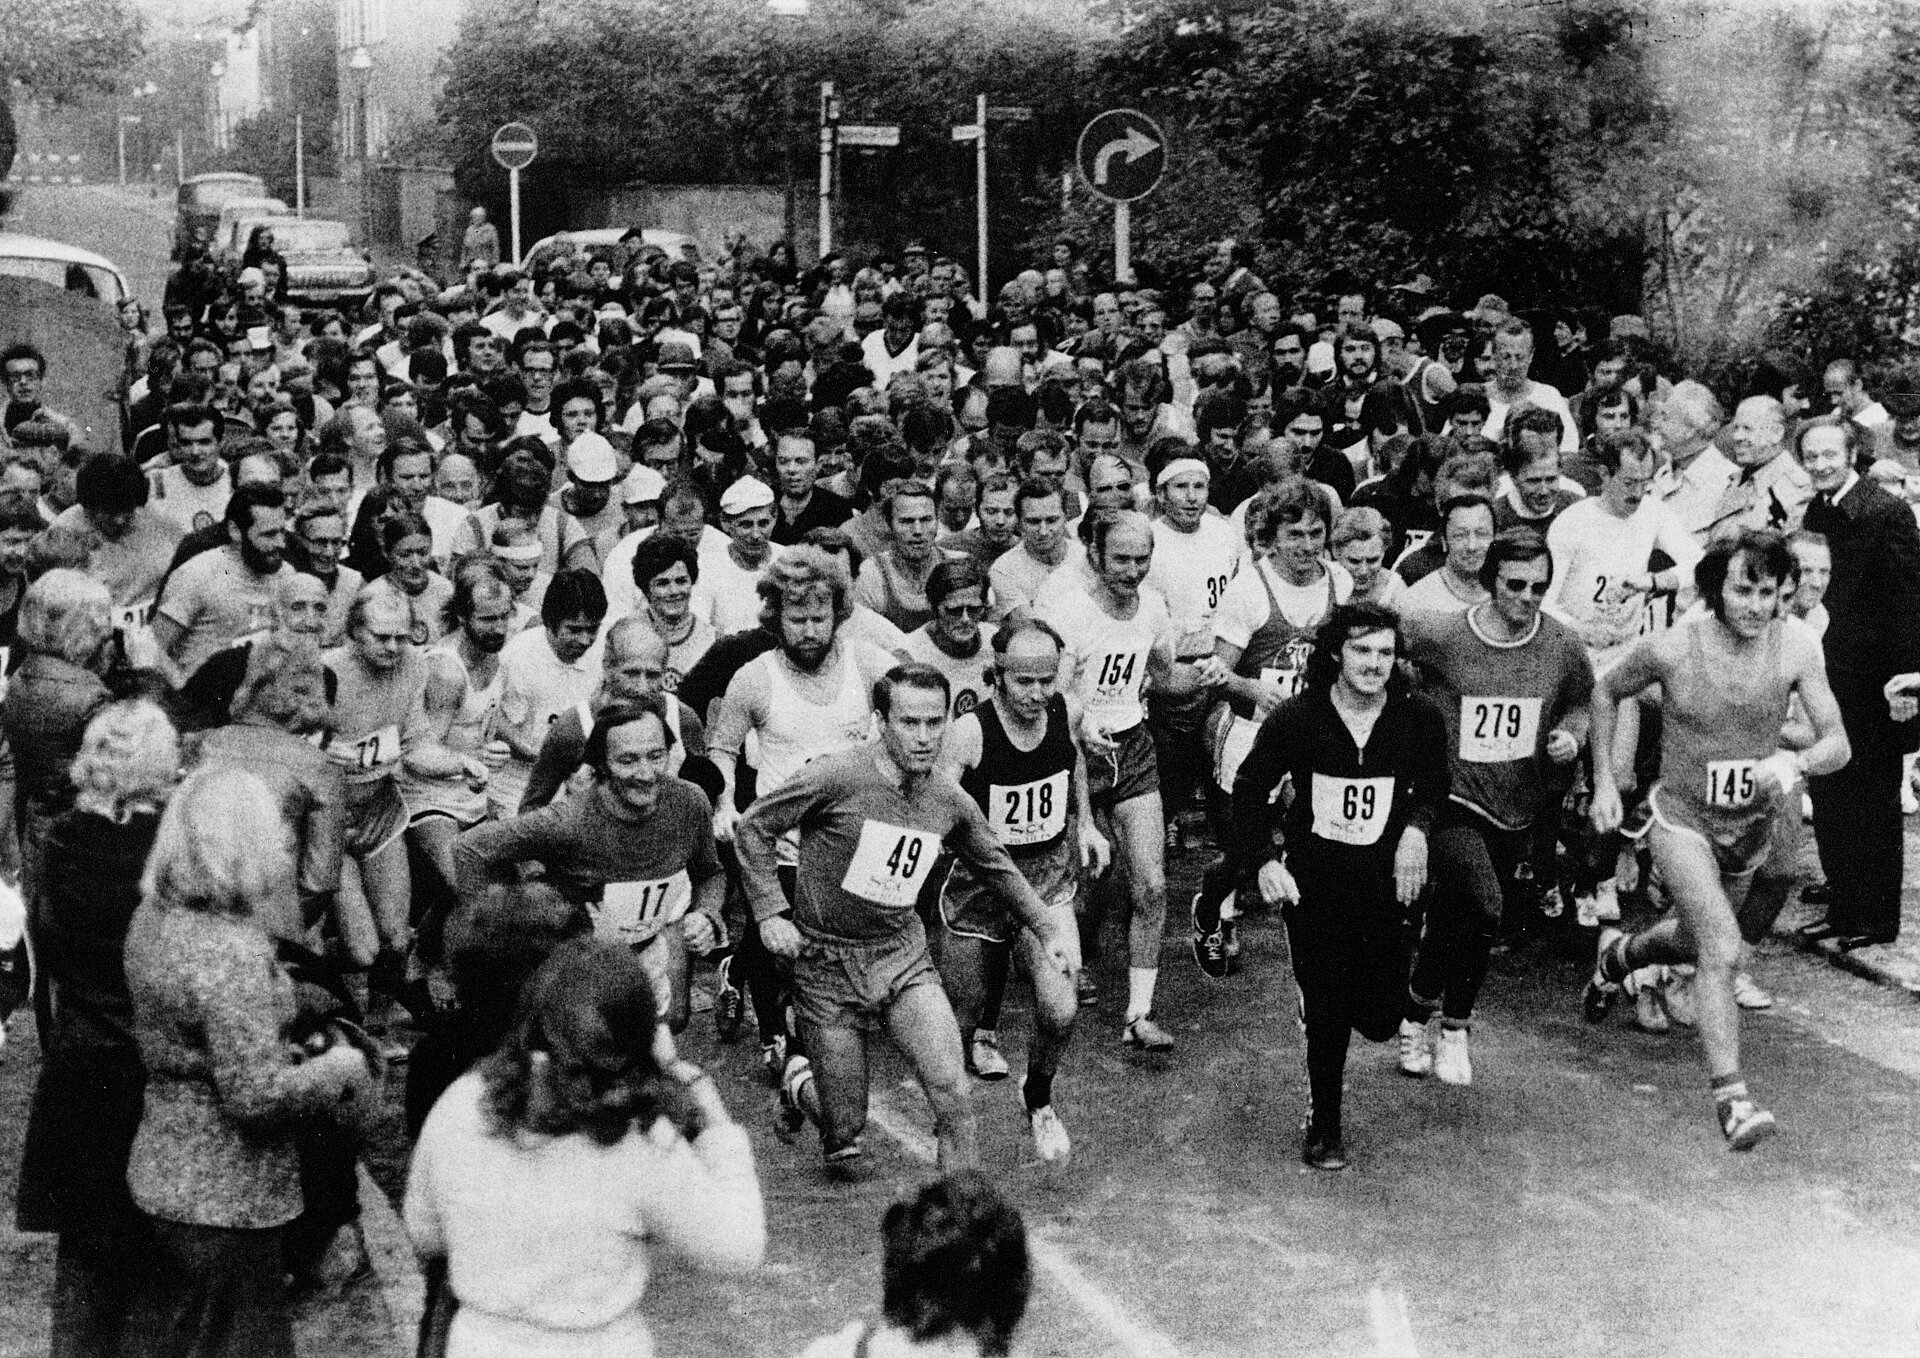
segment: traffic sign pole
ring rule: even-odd
[[[819,255],[823,257],[832,249],[832,202],[837,122],[833,81],[822,81],[820,91],[818,220]]]
[[[988,285],[988,193],[987,170],[987,95],[982,93],[977,96],[976,115],[976,175],[977,207],[978,269],[977,275],[978,297],[983,305],[991,305],[991,295]]]
[[[1114,204],[1115,282],[1120,285],[1130,281],[1131,269],[1131,220],[1130,203],[1122,201]]]
[[[1164,177],[1167,156],[1165,135],[1153,120],[1132,109],[1103,111],[1083,128],[1076,150],[1076,162],[1090,191],[1114,203],[1114,266],[1116,283],[1126,281],[1131,273],[1131,202],[1149,195]]]
[[[520,171],[516,169],[509,169],[509,206],[511,251],[514,262],[517,267],[522,257]]]
[[[508,123],[496,130],[491,143],[491,152],[496,162],[507,170],[509,178],[509,204],[510,246],[513,262],[518,266],[522,252],[520,174],[538,155],[538,141],[534,129],[523,123]]]

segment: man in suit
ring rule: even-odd
[[[1899,930],[1904,855],[1900,788],[1905,731],[1893,723],[1883,690],[1890,677],[1920,668],[1920,530],[1909,507],[1860,473],[1855,462],[1866,435],[1851,421],[1807,424],[1796,439],[1796,452],[1815,489],[1803,527],[1828,539],[1834,569],[1825,602],[1831,620],[1824,639],[1828,673],[1853,750],[1851,762],[1838,772],[1811,780],[1815,832],[1831,893],[1826,919],[1802,929],[1803,937],[1832,940],[1843,950],[1893,941]]]

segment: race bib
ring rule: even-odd
[[[1312,785],[1312,834],[1331,842],[1360,846],[1372,845],[1380,840],[1391,813],[1394,782],[1392,777],[1349,779],[1314,773]]]
[[[115,608],[113,615],[113,628],[124,633],[133,631],[147,624],[155,602],[152,597],[131,605]]]
[[[1718,760],[1707,762],[1707,803],[1712,806],[1731,809],[1745,808],[1754,803],[1758,790],[1759,762],[1751,760]]]
[[[349,741],[335,739],[327,748],[329,754],[352,770],[370,772],[397,762],[402,754],[399,727],[390,725],[378,729],[358,739]]]
[[[1537,751],[1542,700],[1536,697],[1525,698],[1463,695],[1460,700],[1460,732],[1459,759],[1469,763],[1507,763],[1532,758]]]
[[[1144,669],[1144,653],[1136,650],[1108,653],[1096,657],[1091,667],[1092,689],[1088,702],[1089,707],[1109,710],[1128,707],[1138,692]]]
[[[938,855],[941,838],[931,833],[872,819],[864,820],[859,841],[840,886],[861,899],[889,908],[911,908]]]
[[[692,889],[689,874],[683,869],[661,879],[606,883],[599,906],[588,907],[597,936],[633,944],[643,943],[653,938],[663,929],[686,914],[691,905]]]
[[[1070,772],[1063,770],[1047,778],[1019,785],[991,784],[992,824],[997,840],[1005,847],[1021,847],[1049,843],[1063,833],[1066,823]]]
[[[1304,686],[1307,664],[1312,648],[1312,640],[1302,637],[1288,642],[1275,657],[1276,664],[1272,667],[1264,667],[1260,672],[1260,681],[1278,686],[1286,699],[1296,696]]]

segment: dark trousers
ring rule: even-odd
[[[1852,748],[1851,762],[1838,772],[1810,780],[1816,839],[1832,897],[1827,920],[1842,934],[1863,933],[1890,940],[1900,931],[1904,846],[1900,788],[1903,755],[1911,737],[1891,719],[1882,689],[1886,676],[1834,671],[1828,674]]]
[[[51,1316],[50,1358],[118,1358],[136,1302],[161,1273],[147,1221],[142,1217],[136,1230],[71,1230],[60,1233],[56,1254]]]
[[[1295,869],[1302,900],[1286,909],[1285,917],[1305,1039],[1312,1121],[1316,1129],[1338,1136],[1341,1126],[1344,1065],[1352,1033],[1377,1042],[1393,1037],[1406,1002],[1409,960],[1408,935],[1387,859],[1380,871],[1324,873]]]
[[[1448,806],[1433,834],[1434,884],[1409,988],[1417,1008],[1420,1002],[1439,1003],[1444,1018],[1464,1023],[1469,1019],[1487,973],[1491,949],[1500,932],[1507,887],[1520,863],[1531,855],[1535,840],[1531,830],[1503,831],[1462,807]],[[1425,1012],[1409,1015],[1424,1020]]]
[[[303,1122],[296,1132],[304,1206],[302,1214],[284,1230],[284,1246],[288,1268],[299,1275],[316,1266],[339,1228],[359,1219],[360,1213],[357,1170],[358,1148],[355,1137],[325,1118]]]
[[[1150,732],[1155,747],[1164,817],[1170,824],[1191,805],[1197,788],[1212,785],[1212,753],[1205,735],[1206,719],[1211,696],[1202,694],[1178,698],[1149,696]]]
[[[147,1291],[129,1328],[133,1351],[146,1358],[296,1358],[283,1271],[282,1232],[278,1229],[233,1229],[155,1220],[154,1231],[163,1272],[156,1285]]]

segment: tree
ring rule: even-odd
[[[77,99],[86,91],[107,88],[113,73],[133,60],[139,53],[142,29],[140,19],[120,0],[36,0],[10,5],[0,28],[0,92],[17,88],[28,98],[63,103]],[[16,151],[15,124],[10,104],[0,99],[0,180],[10,171]]]

